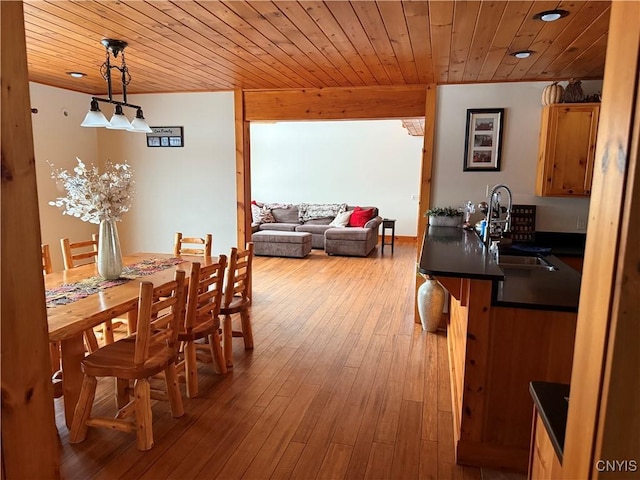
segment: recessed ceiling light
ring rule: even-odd
[[[550,10],[537,13],[533,17],[533,19],[539,20],[547,22],[552,22],[569,15],[570,12],[565,10],[555,9],[554,10]]]
[[[523,51],[512,52],[511,55],[519,59],[524,59],[530,57],[534,52],[530,50],[521,50]]]
[[[71,71],[69,72],[65,72],[69,75],[74,78],[82,78],[86,76],[87,74],[80,72]]]

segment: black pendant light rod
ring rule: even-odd
[[[122,92],[123,102],[127,103],[127,84],[125,80],[125,70],[121,70],[122,88]],[[116,65],[115,69],[116,67],[120,70]],[[124,57],[124,53],[123,51],[123,55]]]
[[[117,105],[138,109],[139,109],[143,108],[140,106],[124,102],[114,100],[110,99],[106,99],[97,97],[92,97],[92,100]]]
[[[101,68],[101,72],[104,78],[107,82],[108,92],[108,100],[92,97],[99,101],[135,108],[141,108],[127,103],[127,86],[131,79],[126,64],[124,56],[124,49],[129,45],[125,41],[110,39],[104,39],[100,42],[104,45],[106,52],[106,58]],[[121,76],[123,102],[113,101],[112,79],[111,70],[115,68],[120,72]],[[110,59],[112,53],[115,59],[121,52],[122,56],[122,66],[112,65]]]
[[[107,51],[106,55],[105,68],[106,66],[104,75],[107,82],[108,90],[108,96],[109,100],[112,100],[112,83],[111,72],[110,55],[108,47],[106,47]]]

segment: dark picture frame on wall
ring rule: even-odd
[[[491,109],[468,109],[466,122],[465,149],[463,171],[500,171],[502,137],[504,118],[504,108],[493,108]]]
[[[150,127],[153,133],[147,133],[147,147],[184,147],[184,132],[183,127]]]

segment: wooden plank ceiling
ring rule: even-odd
[[[402,120],[402,125],[407,131],[409,135],[414,136],[424,136],[425,118],[419,119],[408,119]]]
[[[106,84],[98,71],[106,55],[100,39],[113,38],[127,41],[126,58],[132,77],[128,92],[135,93],[368,86],[384,85],[439,84],[603,78],[610,2],[592,1],[310,1],[96,1],[24,0],[25,24],[30,81],[93,94],[105,94]],[[571,15],[551,24],[532,19],[535,13],[555,8],[567,10]],[[519,60],[509,54],[526,48],[535,52],[529,59]],[[76,80],[65,73],[73,70],[88,74]]]

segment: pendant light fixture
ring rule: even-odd
[[[104,45],[106,52],[106,59],[100,69],[102,77],[106,80],[108,89],[108,98],[92,97],[90,110],[81,124],[84,127],[105,127],[111,129],[127,130],[135,132],[152,133],[151,129],[144,118],[142,108],[137,105],[127,103],[127,86],[132,79],[126,64],[124,50],[129,45],[125,41],[110,39],[104,39],[100,42]],[[111,69],[116,69],[120,74],[123,101],[113,100]],[[98,101],[115,105],[114,113],[109,122],[100,109]],[[136,116],[132,123],[124,114],[123,107],[136,109]],[[111,55],[115,59],[121,54],[121,66],[111,64]]]

